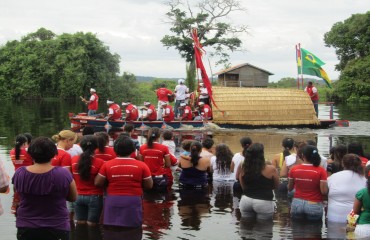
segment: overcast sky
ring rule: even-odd
[[[110,48],[111,52],[119,54],[121,58],[120,66],[121,72],[126,71],[140,76],[169,77],[185,78],[186,74],[184,61],[175,49],[167,49],[160,44],[160,39],[166,34],[170,34],[170,25],[164,23],[166,19],[165,14],[168,10],[161,0],[0,0],[0,45],[4,44],[9,40],[17,39],[42,27],[52,31],[57,34],[66,33],[74,33],[78,31],[95,33]],[[336,22],[345,20],[355,13],[364,13],[370,9],[370,0],[365,0],[240,0],[248,12],[236,12],[230,15],[227,20],[235,24],[244,24],[249,26],[249,33],[240,36],[245,52],[232,53],[230,60],[232,65],[248,63],[274,73],[269,81],[277,81],[284,77],[296,77],[295,44],[300,43],[302,47],[312,52],[327,64],[324,67],[331,79],[337,79],[339,74],[334,67],[338,62],[334,49],[325,47],[323,36]],[[213,65],[214,60],[206,55],[205,65],[210,75],[222,69],[222,66]],[[192,3],[199,0],[188,0]],[[209,66],[207,57],[211,61]]]

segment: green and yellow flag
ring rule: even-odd
[[[329,88],[331,88],[331,81],[328,76],[327,74],[321,66],[325,64],[324,62],[320,60],[320,59],[310,52],[302,48],[301,49],[301,54],[302,52],[301,58],[301,62],[302,60],[301,66],[297,66],[302,68],[302,74],[310,75],[319,77],[323,79]]]

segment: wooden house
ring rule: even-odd
[[[216,73],[215,75],[218,75],[218,85],[226,87],[267,87],[269,78],[270,75],[274,74],[265,70],[252,65],[248,63],[244,64],[240,64],[221,71]]]

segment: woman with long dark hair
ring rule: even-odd
[[[75,219],[77,220],[77,224],[86,224],[93,226],[98,224],[99,222],[103,204],[103,188],[94,186],[94,182],[95,178],[104,162],[104,160],[95,157],[94,153],[98,145],[96,137],[93,135],[85,135],[82,139],[80,143],[83,153],[79,156],[72,157],[72,172],[76,183],[78,195],[75,205]]]
[[[179,187],[185,189],[202,189],[206,187],[208,183],[207,180],[207,172],[209,172],[211,168],[210,158],[201,157],[200,154],[202,150],[202,144],[197,141],[193,141],[190,146],[190,161],[182,157],[180,159],[180,164],[179,164],[182,169],[179,179]]]
[[[153,178],[154,185],[153,190],[161,191],[165,191],[168,189],[167,172],[166,168],[169,168],[171,165],[170,155],[168,147],[163,145],[159,143],[159,139],[161,134],[159,128],[153,127],[148,132],[147,139],[147,143],[142,145],[140,149],[138,158],[146,163],[150,170]]]
[[[345,223],[347,219],[347,215],[352,209],[354,201],[354,197],[358,191],[366,186],[366,179],[364,176],[364,170],[362,166],[362,162],[358,156],[354,154],[345,154],[342,160],[343,170],[339,172],[335,173],[328,178],[328,186],[329,190],[328,197],[328,212],[327,216],[329,222],[338,222]]]
[[[21,240],[26,239],[60,239],[64,240],[69,239],[70,223],[66,204],[66,200],[71,201],[75,201],[76,197],[76,185],[70,172],[64,168],[52,166],[51,161],[53,157],[57,154],[57,149],[55,145],[49,138],[44,137],[40,137],[33,140],[28,148],[28,152],[34,161],[34,165],[19,168],[15,173],[12,180],[15,190],[19,193],[21,201],[17,212],[16,225],[18,229],[17,238]]]
[[[347,153],[347,147],[344,145],[339,144],[331,149],[332,152],[331,157],[331,158],[328,162],[327,170],[328,176],[330,176],[335,173],[339,172],[343,170],[343,166],[342,162],[343,158]]]
[[[232,175],[230,169],[231,161],[232,163],[233,154],[230,149],[226,144],[218,144],[217,146],[216,144],[215,154],[216,155],[211,158],[211,166],[213,173],[213,181],[235,181],[235,178],[232,178]]]
[[[283,151],[275,155],[273,159],[272,160],[272,164],[279,172],[282,167],[286,157],[292,154],[295,154],[294,147],[294,140],[291,138],[284,138],[282,142]]]
[[[242,217],[246,218],[257,217],[257,219],[272,219],[274,211],[273,192],[279,185],[279,179],[277,171],[274,166],[266,164],[264,154],[264,146],[259,143],[254,143],[243,152],[245,159],[240,167],[239,178],[243,191],[243,195],[240,201],[239,206]]]
[[[320,167],[321,158],[316,147],[311,145],[307,145],[302,148],[302,152],[299,152],[300,158],[303,159],[303,163],[295,166],[290,170],[288,188],[289,191],[295,190],[294,196],[291,207],[291,217],[294,219],[306,219],[314,221],[318,221],[322,219],[323,211],[323,195],[326,195],[328,191],[327,180],[327,174],[324,168]]]
[[[366,187],[357,192],[355,198],[353,208],[354,213],[358,215],[360,215],[359,216],[355,230],[355,236],[358,238],[369,238],[370,236],[370,179],[370,166],[366,166],[365,171],[365,176],[367,180]]]
[[[108,161],[112,159],[116,158],[116,154],[114,151],[113,147],[110,147],[109,144],[109,135],[105,132],[96,132],[95,135],[97,139],[98,144],[98,148],[95,151],[95,157],[103,159],[104,161]]]

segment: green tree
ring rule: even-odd
[[[234,11],[245,11],[239,0],[199,0],[193,7],[187,0],[186,3],[178,0],[170,0],[165,4],[171,9],[166,14],[172,27],[169,29],[174,35],[165,35],[161,40],[162,44],[168,48],[173,47],[178,50],[181,56],[187,62],[189,67],[195,67],[194,62],[193,40],[191,37],[191,28],[196,27],[198,31],[199,42],[210,52],[210,56],[218,58],[217,64],[228,64],[229,55],[229,51],[241,50],[242,44],[241,40],[237,36],[239,33],[246,32],[247,28],[245,25],[237,26],[225,21]],[[189,87],[195,85],[189,81],[196,82],[192,74],[188,74],[187,79]],[[210,47],[213,51],[209,51]],[[190,70],[195,71],[195,68]],[[195,90],[190,88],[191,91]]]
[[[334,85],[334,90],[331,97],[339,101],[368,101],[370,97],[370,71],[370,11],[363,14],[355,14],[342,22],[335,23],[329,32],[324,35],[324,40],[327,46],[335,48],[340,63],[335,68],[341,72],[338,82]]]
[[[268,87],[273,88],[296,88],[297,86],[297,80],[294,78],[290,77],[286,77],[281,79],[277,82],[272,82],[268,84]]]

